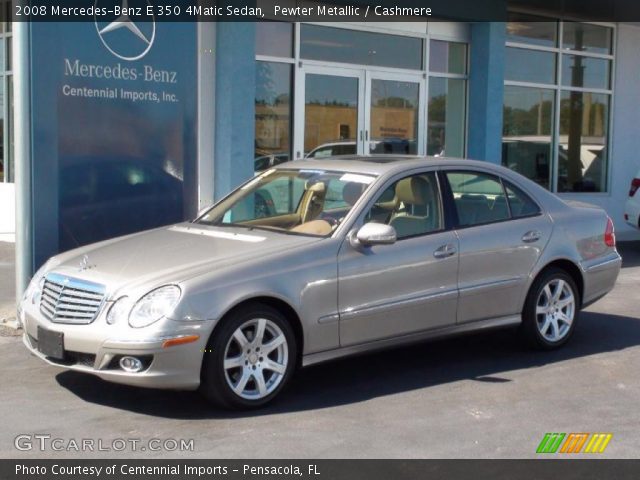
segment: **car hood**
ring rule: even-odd
[[[110,290],[144,284],[147,288],[164,283],[177,283],[201,274],[218,270],[231,265],[237,265],[251,260],[321,240],[321,238],[237,227],[216,227],[187,223],[183,223],[86,246],[54,257],[50,269],[69,276],[105,285]]]

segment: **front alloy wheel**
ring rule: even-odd
[[[533,283],[526,299],[522,315],[523,319],[521,330],[528,343],[538,349],[551,349],[559,347],[568,341],[574,330],[578,318],[580,306],[580,296],[574,280],[566,271],[558,268],[550,268],[542,273]]]
[[[232,312],[224,318],[209,342],[204,354],[200,389],[206,398],[221,406],[232,408],[254,408],[265,404],[273,399],[283,388],[291,376],[296,365],[297,347],[293,330],[287,319],[277,310],[269,306],[258,303],[244,306]]]
[[[225,349],[224,362],[225,377],[228,385],[239,397],[249,400],[258,400],[266,397],[276,390],[283,378],[287,369],[289,349],[285,335],[277,324],[270,320],[262,318],[248,320],[237,328],[229,340]]]

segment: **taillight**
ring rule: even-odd
[[[634,178],[631,183],[631,184],[629,192],[629,197],[633,197],[636,192],[640,187],[640,178]]]
[[[604,236],[604,240],[605,244],[609,247],[616,247],[616,242],[614,226],[612,219],[609,217],[607,217],[607,224]]]

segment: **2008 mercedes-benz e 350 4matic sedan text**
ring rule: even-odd
[[[110,381],[138,386],[179,389],[200,389],[207,398],[229,407],[255,407],[272,400],[299,367],[338,357],[419,340],[491,327],[519,326],[523,337],[536,348],[551,349],[563,345],[573,334],[580,309],[612,290],[622,262],[615,248],[614,225],[603,210],[585,204],[567,203],[511,170],[483,162],[436,158],[351,157],[284,163],[251,179],[195,220],[86,246],[52,257],[34,276],[19,306],[26,348],[50,364],[93,374]]]

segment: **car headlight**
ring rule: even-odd
[[[45,273],[50,262],[47,262],[35,273],[23,295],[22,302],[29,301],[33,304],[39,303],[43,288],[45,279],[44,278]]]
[[[131,310],[132,304],[130,299],[126,296],[122,296],[115,301],[111,306],[108,311],[106,319],[107,323],[111,325],[121,321],[126,318]]]
[[[174,285],[168,285],[156,289],[148,293],[139,300],[137,302],[129,314],[129,326],[136,328],[145,327],[169,315],[173,311],[181,297],[181,292],[180,288]]]

